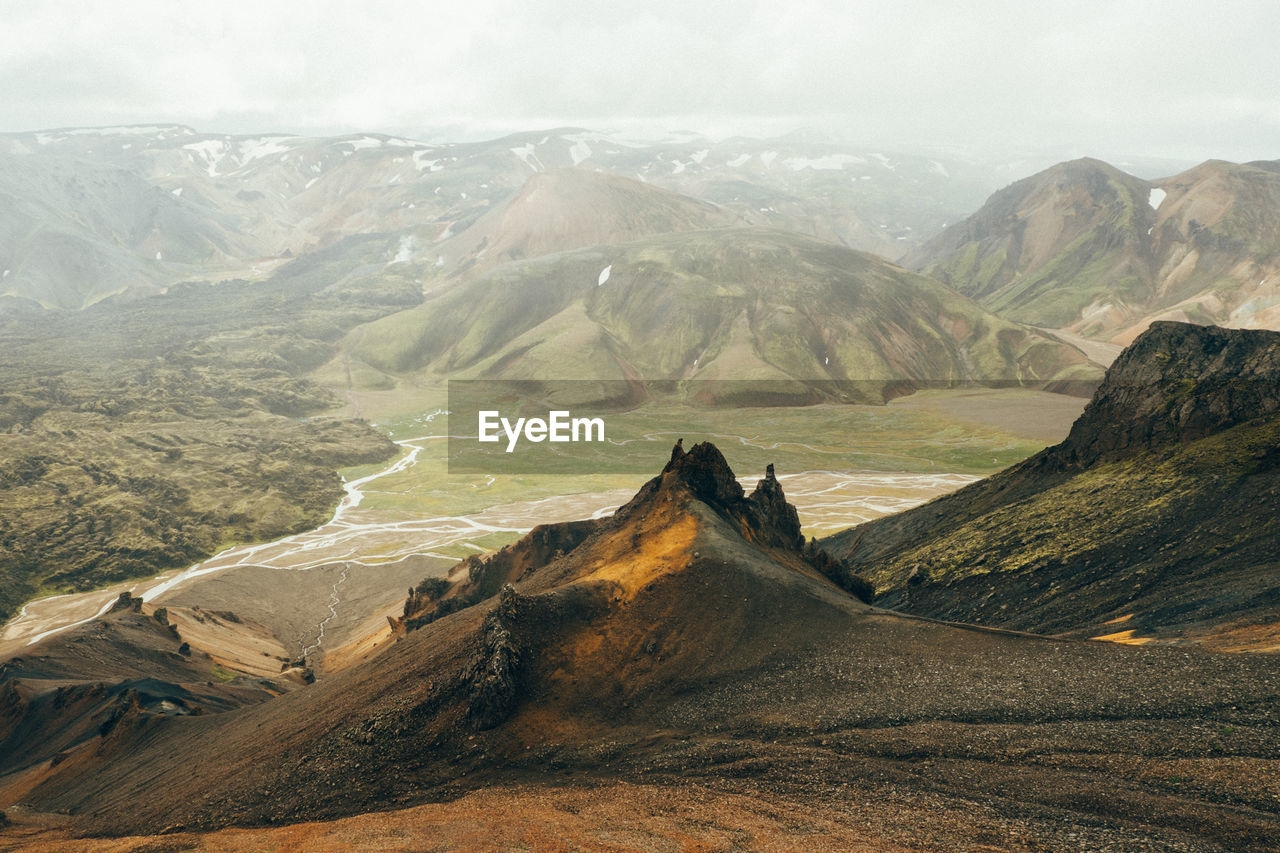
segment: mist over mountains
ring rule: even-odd
[[[568,168],[619,175],[717,206],[716,219],[791,230],[895,258],[978,206],[991,191],[1008,181],[1006,168],[956,159],[875,151],[799,136],[765,140],[739,138],[712,142],[693,135],[659,142],[617,138],[576,128],[526,133],[487,142],[431,145],[374,133],[329,138],[206,135],[183,126],[136,126],[0,135],[0,171],[10,219],[0,233],[0,258],[4,264],[3,292],[57,307],[77,308],[118,291],[155,292],[169,281],[195,277],[259,276],[287,257],[331,245],[345,235],[375,232],[404,234],[406,256],[454,265],[467,247],[436,246],[463,232],[539,173]],[[598,233],[595,242],[614,242],[626,232]]]
[[[7,3],[0,46],[0,850],[86,853],[299,850],[874,851],[878,853],[1275,853],[1280,850],[1280,130],[1276,0],[866,3],[648,0],[639,4],[289,0],[255,3]]]
[[[420,266],[425,289],[475,276],[504,262],[677,231],[746,226],[785,230],[879,255],[927,273],[1012,320],[1126,344],[1154,317],[1272,328],[1276,213],[1280,207],[1273,163],[1232,164],[1215,160],[1165,178],[1141,179],[1097,160],[1073,160],[1004,187],[1026,164],[875,151],[814,135],[712,141],[690,134],[653,142],[571,128],[521,134],[484,142],[433,145],[375,133],[328,138],[212,135],[177,125],[58,130],[0,135],[0,190],[8,200],[0,227],[0,292],[51,307],[77,309],[112,294],[152,294],[182,280],[260,279],[288,260],[359,234],[395,234],[402,240],[387,262]]]

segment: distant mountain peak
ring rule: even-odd
[[[1148,182],[1091,157],[1058,164],[996,192],[978,212],[942,232],[910,256],[909,265],[937,277],[1006,318],[1124,345],[1129,344],[1155,319],[1250,328],[1280,328],[1280,237],[1280,167],[1210,160],[1171,177]]]

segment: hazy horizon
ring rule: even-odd
[[[1280,156],[1280,93],[1272,84],[1275,63],[1269,35],[1280,30],[1280,6],[1255,0],[1216,3],[1086,2],[1043,9],[1005,0],[938,6],[912,0],[887,9],[867,4],[807,2],[784,11],[757,2],[713,2],[689,6],[663,0],[623,10],[564,0],[530,6],[502,0],[478,0],[463,7],[385,1],[357,9],[330,2],[211,7],[189,3],[134,2],[33,8],[6,0],[0,79],[1,131],[179,122],[205,133],[296,133],[304,136],[377,131],[432,141],[470,141],[566,125],[626,133],[689,130],[712,138],[783,135],[803,127],[856,144],[952,151],[971,156],[1043,154],[1180,161],[1273,159]]]

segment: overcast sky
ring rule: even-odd
[[[175,121],[209,132],[391,132],[473,139],[567,124],[603,129],[690,129],[717,136],[733,133],[770,134],[808,126],[864,143],[1007,151],[1049,148],[1116,159],[1126,155],[1235,159],[1280,158],[1280,3],[1275,0],[1058,0],[951,0],[788,0],[646,0],[621,4],[592,0],[464,0],[401,2],[307,0],[112,2],[0,0],[0,130]]]

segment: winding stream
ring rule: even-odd
[[[409,438],[396,442],[408,451],[384,469],[344,484],[345,493],[331,519],[317,528],[266,543],[233,547],[188,568],[100,590],[30,601],[0,632],[0,652],[31,644],[104,614],[123,591],[160,604],[166,594],[193,580],[237,567],[256,566],[288,571],[302,571],[341,562],[368,566],[392,561],[414,554],[451,559],[444,550],[462,545],[485,551],[473,541],[497,532],[523,534],[538,524],[609,515],[633,495],[630,489],[558,496],[498,505],[465,515],[444,515],[389,522],[382,513],[360,511],[366,486],[415,466],[427,442],[448,439],[443,435]],[[778,476],[809,535],[825,535],[875,517],[906,509],[972,482],[976,477],[954,473],[916,474],[851,471],[814,470]],[[324,637],[323,622],[311,648],[318,648]],[[747,491],[755,486],[754,476],[740,479]],[[330,602],[331,615],[339,592],[335,583]],[[739,436],[722,436],[746,444],[757,441]]]

